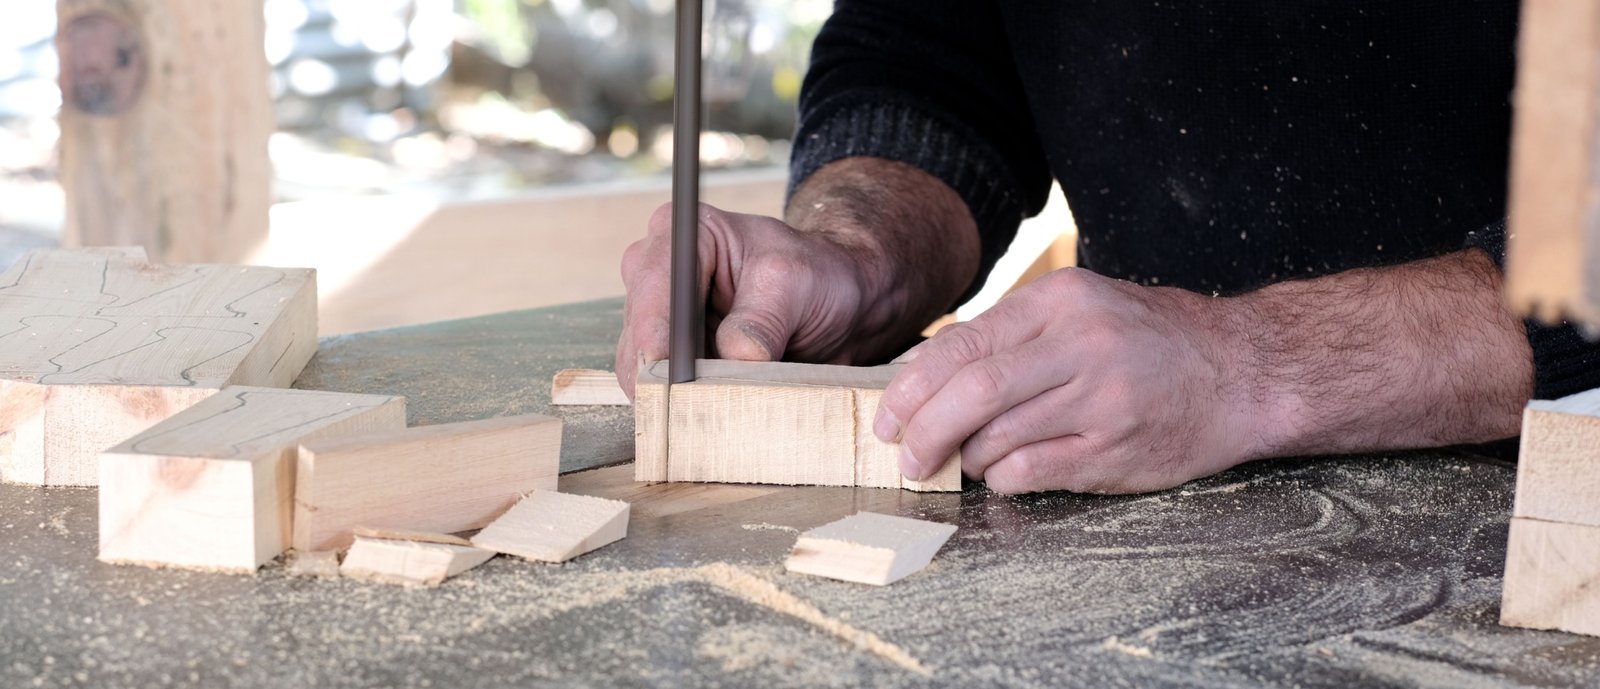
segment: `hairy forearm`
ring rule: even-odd
[[[950,310],[977,274],[979,263],[979,238],[975,223],[962,199],[943,182],[912,166],[878,158],[856,157],[832,162],[814,173],[797,189],[788,206],[785,221],[800,231],[823,233],[849,249],[863,278],[864,301],[856,326],[856,340],[861,344],[854,357],[858,362],[875,361],[898,353],[929,323]]]
[[[1245,370],[1263,421],[1250,458],[1379,450],[1484,442],[1517,434],[1521,410],[1534,389],[1532,356],[1522,324],[1502,303],[1500,273],[1485,253],[1471,250],[1393,267],[1354,270],[1317,279],[1281,283],[1233,299],[1239,320],[1231,325],[1244,340]]]

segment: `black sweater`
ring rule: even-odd
[[[1508,162],[1517,0],[1318,0],[1285,3],[1280,0],[839,0],[815,43],[801,99],[791,185],[835,159],[863,154],[907,162],[945,181],[965,199],[983,236],[980,284],[1024,217],[1042,209],[1052,176],[1060,182],[1079,228],[1079,264],[1108,276],[1211,293],[1234,294],[1277,281],[1415,260],[1478,244],[1500,258]],[[1539,397],[1554,397],[1600,385],[1600,352],[1567,328],[1531,328]]]

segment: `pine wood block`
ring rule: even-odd
[[[300,442],[405,426],[405,400],[401,397],[233,386],[222,391],[104,453],[99,464],[99,556],[102,561],[227,571],[251,571],[283,552],[291,540],[296,451]]]
[[[289,386],[316,351],[316,281],[311,270],[209,265],[168,266],[146,263],[142,249],[41,250],[28,254],[0,276],[0,481],[45,485],[96,485],[98,453],[205,399],[226,385]]]
[[[1600,200],[1600,182],[1595,161],[1600,142],[1597,123],[1600,113],[1600,4],[1590,0],[1523,0],[1519,31],[1509,215],[1506,289],[1509,301],[1520,312],[1553,322],[1566,315],[1600,327]]]
[[[789,571],[872,585],[888,585],[926,567],[934,555],[958,528],[952,525],[868,512],[859,513],[801,533],[784,567]]]
[[[471,539],[474,546],[528,559],[549,562],[563,562],[621,539],[626,535],[629,517],[629,504],[619,501],[536,489],[502,516],[486,527]]]
[[[1553,401],[1534,400],[1528,404],[1524,414],[1519,456],[1514,516],[1551,521],[1600,526],[1600,390],[1592,390]]]
[[[494,552],[470,546],[424,541],[395,540],[357,537],[339,568],[340,575],[348,578],[413,587],[436,587],[446,579],[480,565],[493,557]]]
[[[870,432],[878,401],[899,366],[857,367],[785,363],[700,360],[697,381],[667,386],[665,361],[643,364],[635,389],[636,479],[640,481],[679,481],[903,488],[916,491],[960,491],[960,457],[953,457],[933,476],[921,482],[906,480],[898,470],[897,446],[880,441]]]
[[[1600,526],[1569,524],[1516,517],[1511,520],[1500,622],[1506,625],[1538,629],[1553,629],[1600,636],[1600,564]]]
[[[551,404],[559,406],[568,405],[631,405],[630,401],[617,382],[615,374],[609,371],[590,369],[564,369],[556,374],[552,381]]]
[[[522,495],[536,489],[555,490],[559,471],[562,423],[558,418],[534,414],[466,422],[415,427],[304,443],[299,452],[295,512],[294,548],[307,551],[345,548],[350,544],[357,526],[449,533],[482,528],[516,503]]]

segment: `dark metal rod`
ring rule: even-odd
[[[702,0],[677,0],[673,141],[671,289],[670,300],[669,383],[691,382],[696,379],[695,362],[703,354],[705,304],[698,292],[698,249],[699,143],[702,104],[701,71]]]

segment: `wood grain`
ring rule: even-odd
[[[1569,524],[1517,517],[1511,521],[1500,621],[1506,625],[1539,629],[1554,629],[1591,635],[1600,635],[1600,526]]]
[[[102,561],[229,571],[251,571],[282,553],[291,540],[296,452],[300,442],[405,427],[405,400],[400,397],[232,386],[103,453],[99,466],[99,556]]]
[[[559,472],[562,420],[535,414],[417,427],[305,443],[299,450],[295,507],[294,548],[306,551],[337,549],[350,545],[357,526],[448,533],[481,528],[511,508],[524,494],[537,489],[555,490]]]
[[[471,539],[475,546],[528,559],[549,562],[563,562],[626,537],[629,515],[629,504],[619,501],[536,489]]]
[[[0,480],[46,485],[95,485],[97,453],[204,399],[225,385],[289,386],[316,351],[316,281],[310,270],[207,265],[169,266],[146,263],[142,250],[113,249],[33,251],[0,276],[0,407]]]
[[[641,481],[679,481],[904,488],[919,491],[960,491],[961,485],[959,457],[952,457],[933,477],[921,482],[905,480],[898,470],[897,447],[880,441],[869,431],[881,393],[900,367],[856,367],[782,363],[705,360],[700,362],[697,381],[667,386],[664,361],[643,364],[636,387],[636,478]]]
[[[1596,136],[1597,100],[1600,96],[1600,4],[1589,0],[1523,0],[1518,47],[1507,264],[1507,294],[1516,310],[1554,323],[1565,314],[1600,327],[1600,182],[1595,163],[1600,154],[1600,136]]]
[[[788,571],[880,586],[890,584],[926,567],[934,555],[958,529],[953,525],[869,512],[859,513],[801,533],[784,565]]]
[[[632,403],[620,387],[613,372],[593,369],[563,369],[556,374],[552,380],[551,405],[628,405]]]
[[[412,587],[436,587],[446,579],[480,565],[493,557],[494,552],[465,545],[448,544],[429,541],[414,541],[357,537],[339,568],[339,574],[347,578]]]
[[[61,179],[67,199],[64,236],[67,245],[132,244],[145,246],[158,262],[240,262],[266,240],[271,177],[267,143],[275,128],[264,53],[264,14],[204,0],[57,0],[57,48],[61,57]]]
[[[1520,444],[1514,516],[1550,521],[1600,526],[1600,390],[1592,390],[1553,401],[1531,401],[1525,410]]]

